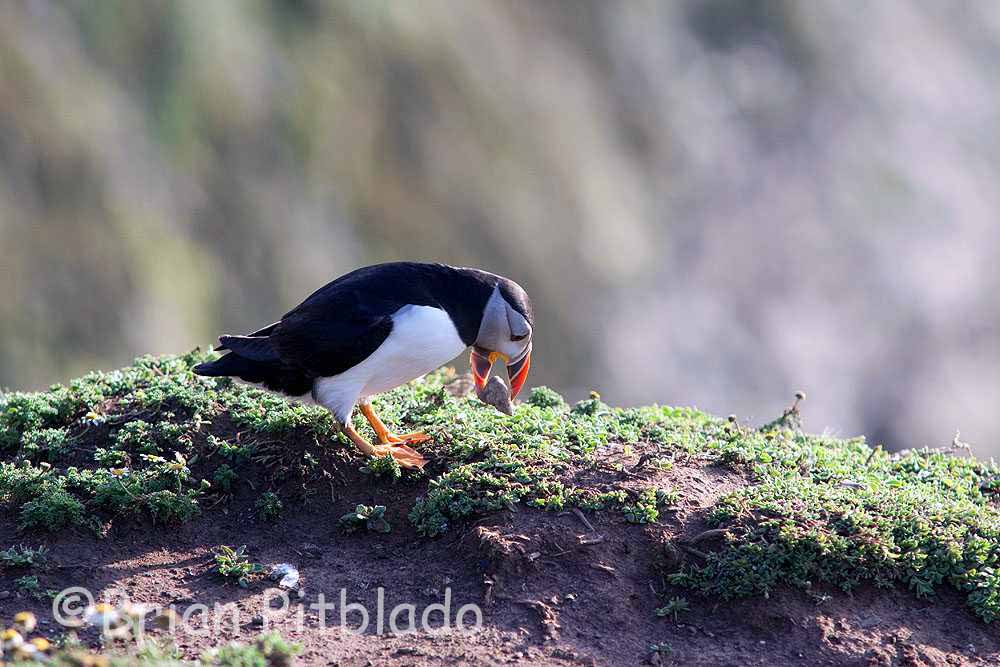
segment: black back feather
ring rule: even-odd
[[[266,336],[220,336],[220,349],[229,349],[245,358],[257,361],[275,361],[279,359],[278,354],[271,343],[270,338]]]
[[[302,396],[311,392],[315,378],[299,370],[283,364],[279,361],[263,362],[245,358],[233,352],[229,352],[216,361],[200,364],[193,369],[195,373],[205,376],[228,376],[237,377],[248,382],[260,384],[271,390],[294,396]]]

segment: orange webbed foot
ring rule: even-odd
[[[430,441],[432,437],[422,432],[412,432],[410,433],[398,435],[391,433],[387,433],[385,436],[385,443],[398,444],[418,444]]]
[[[428,461],[418,452],[405,444],[395,443],[376,445],[371,455],[377,457],[391,456],[401,467],[409,469],[422,469]]]

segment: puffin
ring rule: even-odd
[[[392,262],[359,268],[321,287],[276,322],[246,335],[221,335],[216,350],[227,352],[217,360],[196,365],[193,370],[198,375],[235,377],[291,397],[313,401],[330,411],[345,434],[364,455],[378,457],[390,456],[404,468],[422,468],[428,461],[411,446],[431,439],[421,432],[396,435],[381,421],[370,403],[371,397],[427,374],[471,348],[470,360],[477,396],[482,399],[493,364],[502,359],[506,367],[511,401],[522,391],[530,366],[534,321],[531,303],[525,290],[513,280],[482,270],[434,263]],[[374,431],[379,444],[369,443],[352,425],[351,416],[357,406]]]

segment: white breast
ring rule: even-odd
[[[446,311],[434,307],[409,305],[402,308],[392,315],[393,327],[389,336],[371,355],[357,365],[338,375],[319,379],[314,383],[313,396],[317,402],[331,410],[342,421],[348,419],[358,399],[388,390],[428,373],[453,359],[466,348]]]

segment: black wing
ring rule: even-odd
[[[284,364],[300,368],[314,377],[326,377],[341,373],[358,364],[372,354],[388,337],[392,329],[392,314],[406,304],[437,305],[436,301],[428,292],[430,277],[445,268],[411,263],[391,263],[362,268],[346,274],[317,290],[275,324],[262,330]]]
[[[254,338],[265,339],[275,328],[281,321],[269,325],[245,336],[221,336],[219,340],[220,344],[214,348],[217,351],[226,350],[230,349],[230,343],[237,339],[249,339]]]
[[[268,338],[271,346],[284,364],[301,369],[312,377],[325,377],[339,374],[358,364],[373,353],[389,335],[392,329],[391,314],[372,312],[368,309],[327,302],[301,306],[286,315],[272,330]]]

